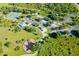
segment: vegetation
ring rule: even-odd
[[[2,47],[2,43],[0,41],[0,54],[3,53]]]
[[[6,42],[4,45],[4,46],[9,47],[10,46],[10,42]]]
[[[36,31],[35,28],[31,27],[25,27],[25,29],[24,30],[29,32],[33,32],[32,33]]]
[[[79,38],[79,30],[72,30],[71,33],[75,36]]]
[[[37,42],[33,45],[32,49],[32,53],[37,52],[36,54],[39,56],[77,56],[79,55],[78,51],[79,53],[79,30],[73,30],[69,33],[73,34],[71,35],[66,36],[68,35],[61,36],[63,35],[59,33],[61,32],[52,32],[50,32],[55,30],[52,30],[48,29],[51,27],[57,31],[57,29],[60,30],[66,29],[73,26],[78,25],[79,25],[79,10],[77,8],[75,4],[65,3],[66,4],[62,3],[46,3],[42,4],[38,3],[34,4],[34,3],[27,4],[21,3],[17,4],[19,3],[14,4],[16,3],[11,3],[9,4],[0,4],[0,55],[3,56],[7,56],[11,55],[12,56],[17,55],[21,55],[26,54],[26,52],[23,48],[23,45],[26,40],[30,38],[37,40],[35,41]],[[15,14],[17,13],[21,13],[21,15],[17,17],[14,18],[16,19],[12,19],[8,18],[7,16],[10,12],[14,12]],[[24,22],[29,26],[25,26],[23,23],[22,26],[24,26],[24,29],[20,28],[22,27],[18,25],[21,23]],[[43,27],[47,29],[47,32],[43,32],[43,29],[38,29],[38,27]],[[43,24],[38,24],[38,22],[44,23],[40,20],[44,20],[48,22],[49,23]],[[68,20],[66,23],[65,18],[68,17],[71,19],[69,20],[67,19]],[[32,23],[33,21],[37,21],[37,23]],[[63,23],[61,24],[63,25],[58,25],[58,23]],[[30,18],[29,21],[25,21],[29,18]],[[54,28],[55,26],[56,25],[59,27]],[[57,23],[54,24],[54,22],[54,21],[57,22]],[[32,25],[28,25],[29,22]],[[66,31],[62,32],[66,34]],[[46,36],[43,37],[43,35],[45,35],[46,33]],[[73,21],[69,23],[70,20]],[[54,25],[52,27],[52,25],[53,23]],[[12,18],[14,16],[10,17]],[[27,18],[27,19],[25,18],[26,16]],[[13,20],[17,19],[16,20],[16,21]],[[76,16],[77,14],[78,16]]]
[[[56,40],[52,39],[54,38],[49,38],[49,41],[47,38],[44,42],[41,46],[41,47],[38,48],[38,52],[37,55],[40,56],[71,56],[69,55],[74,56],[78,56],[79,54],[78,52],[77,52],[79,48],[78,45],[79,38],[77,38],[73,36],[68,36],[70,37],[63,37],[59,38]]]

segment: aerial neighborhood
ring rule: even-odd
[[[52,3],[48,4],[49,3],[45,4],[17,4],[11,3],[13,4],[0,4],[0,55],[3,56],[64,56],[62,55],[66,56],[79,55],[79,24],[79,11],[77,7],[78,7],[78,4],[61,4],[63,3],[57,4]]]

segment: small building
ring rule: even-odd
[[[58,25],[57,24],[53,24],[52,22],[51,27],[54,28],[58,27]]]
[[[41,24],[47,24],[48,22],[49,21],[41,20]]]
[[[41,24],[41,22],[39,21],[34,20],[32,23],[35,24]]]
[[[52,27],[49,27],[50,30],[55,30],[57,28],[50,26]]]
[[[25,20],[29,20],[27,21],[31,20],[31,18],[26,16],[25,15]]]
[[[44,19],[45,21],[49,21],[49,19],[45,17]]]
[[[43,33],[47,31],[47,29],[42,27],[39,27],[39,30]]]
[[[78,14],[69,14],[66,16],[74,17],[78,16]]]
[[[30,24],[32,24],[33,20],[29,17],[25,16],[25,20]]]
[[[49,28],[50,30],[54,30],[58,28],[59,26],[60,25],[56,22],[52,22],[50,27]]]
[[[40,15],[37,15],[38,18],[42,18],[43,20],[44,16]]]
[[[58,22],[58,25],[63,25],[63,22]]]
[[[19,26],[23,29],[28,25],[24,22],[20,23]]]
[[[72,21],[73,20],[69,17],[65,17],[64,22],[65,23],[71,23]]]

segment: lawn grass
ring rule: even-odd
[[[7,3],[3,4],[5,3],[0,3],[0,8],[5,7],[13,7]]]
[[[6,54],[10,56],[15,56],[13,55],[17,56],[15,55],[21,55],[26,53],[23,49],[23,44],[24,42],[25,41],[30,38],[37,39],[39,37],[41,37],[41,33],[37,30],[36,31],[38,34],[39,35],[35,35],[32,33],[22,30],[19,32],[13,33],[15,32],[10,31],[9,32],[7,27],[0,27],[0,40],[2,43],[3,54],[2,52],[0,55]],[[11,43],[9,47],[4,46],[5,41],[6,42],[10,42]],[[21,48],[17,51],[16,51],[13,49],[17,46],[18,46]],[[17,44],[16,42],[17,40],[21,42]],[[24,39],[24,41],[20,40],[23,39]],[[4,39],[7,38],[7,40]]]

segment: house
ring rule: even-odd
[[[39,21],[34,20],[33,23],[36,24],[41,24],[41,22]]]
[[[49,27],[50,30],[55,30],[57,28],[50,26],[52,27]]]
[[[20,23],[19,25],[22,29],[26,28],[24,27],[28,25],[24,22]]]
[[[33,22],[33,20],[29,17],[25,16],[25,20],[30,24],[34,23]]]
[[[43,20],[44,16],[40,15],[37,15],[38,18],[42,18]]]
[[[59,26],[58,25],[53,23],[52,22],[51,27],[55,28]]]
[[[63,22],[58,22],[58,25],[63,25]]]
[[[74,17],[78,16],[78,14],[69,14],[66,16]]]
[[[72,21],[73,20],[69,17],[65,17],[64,22],[67,23],[71,23]]]
[[[48,30],[46,28],[40,27],[39,26],[39,30],[43,33],[44,33]]]
[[[48,22],[49,21],[41,20],[41,24],[47,24]]]
[[[30,19],[31,21],[31,18],[26,16],[25,15],[25,20],[29,21]]]
[[[45,21],[49,21],[49,20],[46,16],[44,19]]]
[[[59,23],[55,21],[54,20],[48,28],[51,30],[54,30],[59,27],[58,24]]]

